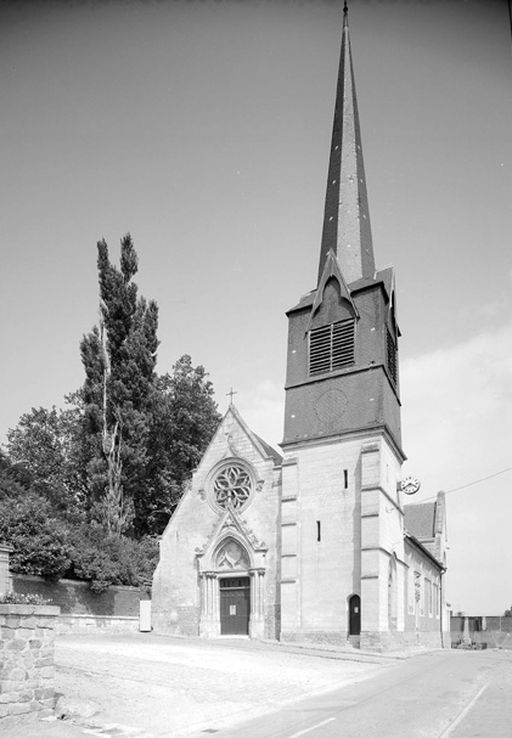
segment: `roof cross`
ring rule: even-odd
[[[230,392],[226,393],[226,396],[230,396],[230,404],[233,404],[233,396],[239,393],[235,392],[231,386]]]

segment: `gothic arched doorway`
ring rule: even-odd
[[[221,635],[248,635],[251,609],[251,586],[249,574],[250,561],[247,552],[241,544],[232,538],[228,538],[221,545],[217,552],[215,561],[219,580],[219,599],[220,631]]]
[[[359,636],[361,631],[361,600],[359,595],[355,594],[350,596],[348,603],[349,607],[349,635]]]

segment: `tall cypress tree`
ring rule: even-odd
[[[137,534],[143,534],[147,528],[144,516],[144,499],[148,462],[148,444],[152,410],[155,394],[158,311],[156,303],[139,296],[137,285],[132,281],[138,269],[137,257],[131,237],[128,233],[121,241],[121,255],[119,268],[110,262],[107,245],[104,240],[98,242],[98,270],[100,294],[100,324],[81,340],[81,355],[86,377],[83,389],[84,410],[83,441],[88,459],[87,472],[91,497],[90,506],[92,516],[101,520],[109,532],[119,534],[133,526]]]

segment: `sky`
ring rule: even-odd
[[[28,2],[0,2],[0,141],[1,303],[0,439],[30,407],[62,405],[64,395],[83,384],[78,342],[97,320],[96,241],[106,238],[113,261],[118,259],[120,237],[129,230],[139,256],[138,283],[141,293],[159,304],[159,372],[167,372],[184,352],[209,371],[221,412],[226,411],[231,386],[240,412],[253,430],[276,446],[282,439],[287,324],[284,312],[315,286],[340,40],[341,2],[330,0],[193,0]],[[453,610],[474,614],[500,614],[512,604],[510,526],[512,515],[512,250],[509,237],[512,230],[512,48],[508,5],[504,0],[352,0],[349,17],[375,255],[378,268],[396,267],[403,433],[404,471],[423,482],[415,503],[447,490],[449,549],[448,598]]]

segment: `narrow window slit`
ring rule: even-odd
[[[344,478],[344,488],[345,490],[348,489],[348,470],[346,469],[343,470]]]
[[[318,519],[316,522],[317,528],[317,542],[320,542],[321,540],[321,523]]]

